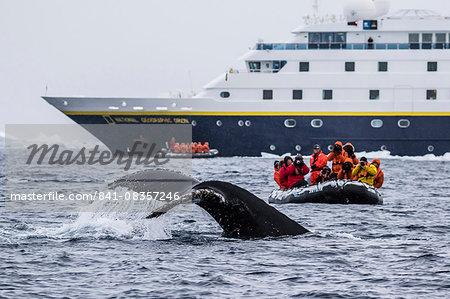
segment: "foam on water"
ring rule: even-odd
[[[157,207],[161,205],[161,202],[151,201],[140,202],[123,200],[113,201],[103,201],[97,200],[91,204],[83,207],[83,211],[76,214],[75,218],[71,221],[64,220],[64,223],[59,224],[43,225],[37,225],[32,228],[24,229],[22,234],[17,235],[18,239],[40,238],[59,239],[63,240],[80,239],[105,239],[124,240],[128,239],[137,240],[167,240],[172,238],[171,230],[167,227],[164,217],[153,219],[144,219],[148,214]],[[3,234],[6,239],[10,238]],[[119,190],[119,192],[124,192],[124,190]],[[9,240],[14,242],[14,238]]]
[[[429,154],[421,156],[403,156],[393,155],[388,151],[377,151],[375,152],[364,152],[354,153],[358,156],[356,157],[360,157],[364,156],[371,159],[375,159],[376,158],[380,159],[401,160],[427,161],[450,161],[450,153],[447,153],[441,156],[437,156],[433,154]]]
[[[131,217],[123,217],[123,215],[117,214],[104,215],[100,216],[94,213],[81,213],[75,221],[64,224],[60,227],[51,230],[41,231],[49,236],[48,233],[54,238],[69,239],[77,238],[112,239],[155,240],[166,240],[172,237],[170,230],[165,227],[164,218],[153,219],[149,220],[141,218],[134,219]]]
[[[373,152],[358,152],[354,154],[358,157],[366,157],[370,159],[376,159],[374,158],[383,159],[396,160],[400,160],[429,161],[450,161],[450,153],[447,153],[441,156],[437,156],[433,154],[429,154],[421,156],[405,156],[391,155],[391,151],[375,151]],[[261,155],[262,158],[273,159],[280,159],[286,156],[292,156],[292,154],[288,153],[280,156],[273,154],[263,152]],[[312,156],[306,156],[302,156],[306,159],[308,159]]]

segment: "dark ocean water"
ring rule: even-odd
[[[0,212],[0,296],[13,298],[22,297],[45,297],[49,298],[78,297],[95,298],[104,297],[302,297],[340,298],[357,297],[386,298],[418,297],[439,298],[450,297],[450,163],[444,159],[422,158],[414,159],[390,158],[381,160],[386,177],[385,187],[381,189],[386,203],[382,206],[298,205],[275,206],[313,232],[304,236],[254,240],[229,239],[221,237],[221,229],[211,217],[197,207],[171,213],[159,219],[146,221],[136,214],[123,217],[103,213],[65,214]],[[266,200],[274,187],[272,167],[273,158],[220,158],[211,160],[194,160],[193,173],[201,180],[221,180],[235,183]],[[83,179],[66,177],[63,173],[53,173],[52,182],[64,184],[65,190],[71,192],[106,190],[106,184],[121,174],[91,173]],[[17,188],[37,187],[48,174],[34,174],[33,178],[17,182]],[[3,163],[0,177],[3,199],[5,179]],[[1,151],[0,161],[5,161]]]

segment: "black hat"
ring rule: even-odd
[[[315,144],[313,148],[314,149],[321,149],[321,146],[319,144]]]
[[[288,159],[289,160],[293,161],[292,157],[288,156],[287,155],[284,159],[284,163],[287,164]]]
[[[359,160],[361,161],[368,162],[367,158],[365,157],[363,157]]]

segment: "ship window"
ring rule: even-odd
[[[220,95],[222,98],[229,98],[230,97],[230,93],[225,91],[223,92],[221,92]]]
[[[446,34],[444,33],[437,33],[436,36],[436,41],[435,48],[438,49],[445,49],[446,39]]]
[[[319,128],[323,126],[323,121],[320,119],[315,119],[311,121],[311,126],[314,128]]]
[[[380,98],[380,91],[378,90],[370,90],[369,97],[370,100],[379,100]]]
[[[257,62],[251,61],[248,63],[249,65],[250,72],[260,72],[261,70],[261,62]]]
[[[345,32],[325,32],[319,33],[313,32],[309,34],[309,43],[308,45],[309,49],[315,49],[319,48],[324,49],[334,48],[340,49],[346,42],[346,38],[347,36]]]
[[[383,121],[380,119],[373,119],[371,122],[371,126],[374,128],[381,128],[383,125]]]
[[[409,36],[409,43],[410,49],[418,49],[420,48],[419,39],[419,34],[417,33],[410,33]]]
[[[309,33],[309,41],[308,48],[311,49],[317,49],[320,42],[320,33]]]
[[[294,44],[290,43],[292,44],[286,44],[286,50],[295,50],[295,44]]]
[[[303,94],[302,90],[293,90],[293,100],[302,100],[303,98]]]
[[[300,62],[299,67],[299,71],[302,72],[309,72],[309,62]]]
[[[292,119],[287,119],[286,121],[285,119],[284,125],[288,128],[294,128],[296,125],[296,120]]]
[[[217,120],[216,123],[216,125],[220,127],[220,126],[224,125],[223,124],[221,120]]]
[[[428,62],[428,72],[437,72],[438,68],[438,63],[436,62]]]
[[[239,126],[242,127],[244,126],[244,121],[243,120],[239,120],[238,123]]]
[[[191,122],[192,126],[197,126],[197,122],[195,120],[191,120],[193,121]]]
[[[398,126],[401,128],[408,128],[410,125],[410,121],[406,119],[402,119],[398,121]]]
[[[333,90],[323,90],[323,92],[322,96],[323,100],[332,100],[333,96]]]
[[[355,62],[345,62],[345,71],[348,72],[354,72],[355,70]]]
[[[276,73],[280,71],[287,63],[287,61],[273,61],[272,66],[273,64],[273,72]]]
[[[378,71],[381,72],[387,72],[388,70],[388,62],[378,62]]]
[[[272,49],[277,50],[284,50],[285,48],[285,44],[274,44],[274,48]]]
[[[426,96],[427,100],[436,100],[437,98],[437,90],[427,90]]]
[[[272,100],[273,98],[273,90],[263,90],[263,100]]]
[[[432,42],[433,34],[429,33],[426,33],[422,34],[422,49],[431,49],[432,47]]]

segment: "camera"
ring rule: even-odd
[[[303,165],[304,163],[305,162],[301,159],[296,159],[294,163],[295,165],[295,166],[299,167]]]
[[[326,167],[322,169],[320,173],[322,176],[327,176],[330,172],[331,174],[331,170],[327,167]]]
[[[335,145],[333,149],[334,152],[338,153],[342,153],[342,147],[339,145]]]
[[[347,162],[343,164],[342,169],[345,171],[349,171],[351,170],[353,165],[350,163]]]

